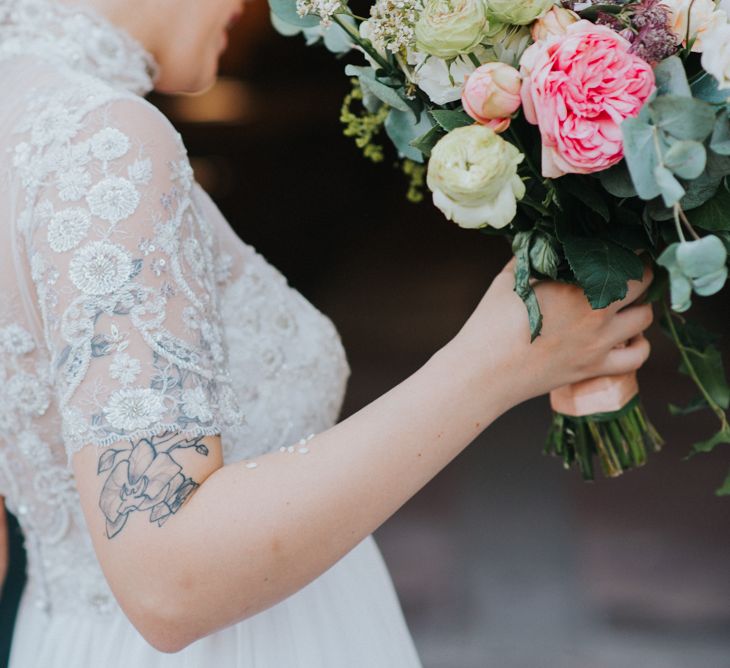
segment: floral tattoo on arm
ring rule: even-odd
[[[105,516],[107,537],[111,539],[123,529],[132,511],[149,512],[149,521],[161,526],[175,513],[199,486],[192,478],[183,474],[182,467],[173,457],[173,452],[178,449],[193,448],[200,454],[207,456],[210,450],[202,442],[203,436],[181,439],[176,432],[166,432],[153,438],[143,438],[126,448],[106,450],[99,459],[97,475],[108,474],[100,496],[99,505]]]

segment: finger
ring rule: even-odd
[[[641,367],[649,357],[651,349],[651,345],[643,334],[639,334],[628,341],[626,346],[622,348],[614,348],[608,354],[599,372],[602,375],[618,375],[635,371]]]
[[[628,340],[645,331],[650,327],[654,319],[654,314],[652,304],[642,304],[640,305],[633,305],[624,309],[615,315],[610,321],[608,335],[611,343],[615,345]]]
[[[621,300],[616,302],[610,306],[614,311],[618,311],[636,302],[648,289],[654,277],[653,270],[651,264],[647,262],[644,266],[644,272],[641,281],[631,280],[628,281],[628,287],[626,296]]]

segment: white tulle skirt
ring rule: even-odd
[[[420,663],[388,571],[373,537],[369,536],[321,576],[301,590],[268,610],[198,641],[176,654],[161,653],[149,646],[121,612],[112,616],[47,615],[31,604],[26,595],[22,598],[11,648],[10,668],[206,668],[212,665],[221,668],[421,668]]]

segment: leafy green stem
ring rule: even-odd
[[[350,35],[354,42],[364,50],[376,62],[382,67],[387,70],[392,70],[390,63],[380,55],[369,40],[364,39],[356,28],[346,21],[344,21],[336,14],[332,16],[332,20]]]
[[[725,430],[729,428],[727,417],[724,411],[715,401],[702,383],[690,358],[687,347],[681,341],[674,323],[672,312],[665,300],[662,300],[662,306],[669,331],[674,342],[686,367],[687,372],[697,387],[710,408],[716,415],[720,421],[722,430]]]

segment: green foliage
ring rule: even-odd
[[[728,273],[726,265],[727,251],[721,240],[712,234],[699,240],[687,242],[675,243],[667,247],[657,260],[658,264],[666,268],[670,275],[672,307],[676,312],[685,312],[691,305],[691,297],[692,291],[701,296],[709,296],[720,291],[726,282]]]
[[[462,111],[450,110],[432,110],[429,113],[440,127],[447,132],[449,132],[457,128],[474,124],[474,120],[469,115]]]
[[[536,271],[553,279],[557,278],[560,256],[557,246],[557,241],[552,237],[540,232],[536,232],[533,237],[529,253],[530,259],[532,266]]]
[[[382,161],[384,156],[383,146],[374,139],[381,132],[389,111],[388,105],[383,105],[374,113],[364,108],[358,111],[352,111],[353,104],[358,103],[362,106],[363,93],[357,78],[353,78],[351,82],[353,87],[351,93],[346,96],[341,109],[340,120],[345,127],[343,131],[345,136],[354,137],[356,145],[362,150],[365,157],[375,163]]]
[[[425,165],[419,163],[405,158],[401,163],[401,169],[403,173],[408,179],[407,199],[413,203],[420,203],[424,198],[424,192],[426,169]]]
[[[444,134],[443,130],[439,127],[434,126],[428,131],[410,142],[410,145],[419,150],[426,158],[430,157],[432,149]]]
[[[349,76],[356,76],[359,80],[364,95],[370,94],[376,98],[381,102],[393,108],[403,112],[408,112],[412,110],[400,91],[390,86],[378,79],[375,72],[372,67],[362,67],[351,65],[347,65],[344,72]]]
[[[611,241],[594,237],[569,236],[563,240],[565,254],[569,264],[591,305],[595,309],[604,308],[610,304],[626,297],[628,280],[640,280],[643,275],[643,263],[637,255],[618,244]]]
[[[517,260],[515,271],[515,291],[525,304],[528,314],[531,337],[531,343],[539,336],[542,326],[542,316],[538,300],[530,282],[531,269],[530,258],[530,247],[532,239],[532,232],[520,232],[515,236],[512,247]]]
[[[317,26],[320,22],[320,17],[313,15],[307,15],[300,17],[297,11],[295,0],[269,0],[269,5],[271,12],[284,22],[288,24],[302,29]]]
[[[719,231],[730,231],[730,193],[724,186],[717,191],[715,196],[699,207],[693,210],[688,212],[688,218],[693,226],[712,232]]]
[[[419,121],[416,121],[414,114],[409,110],[405,112],[397,109],[391,109],[385,121],[384,127],[387,134],[398,151],[399,157],[404,158],[420,163],[424,162],[423,153],[410,143],[430,130],[433,126],[428,114],[422,113]]]

